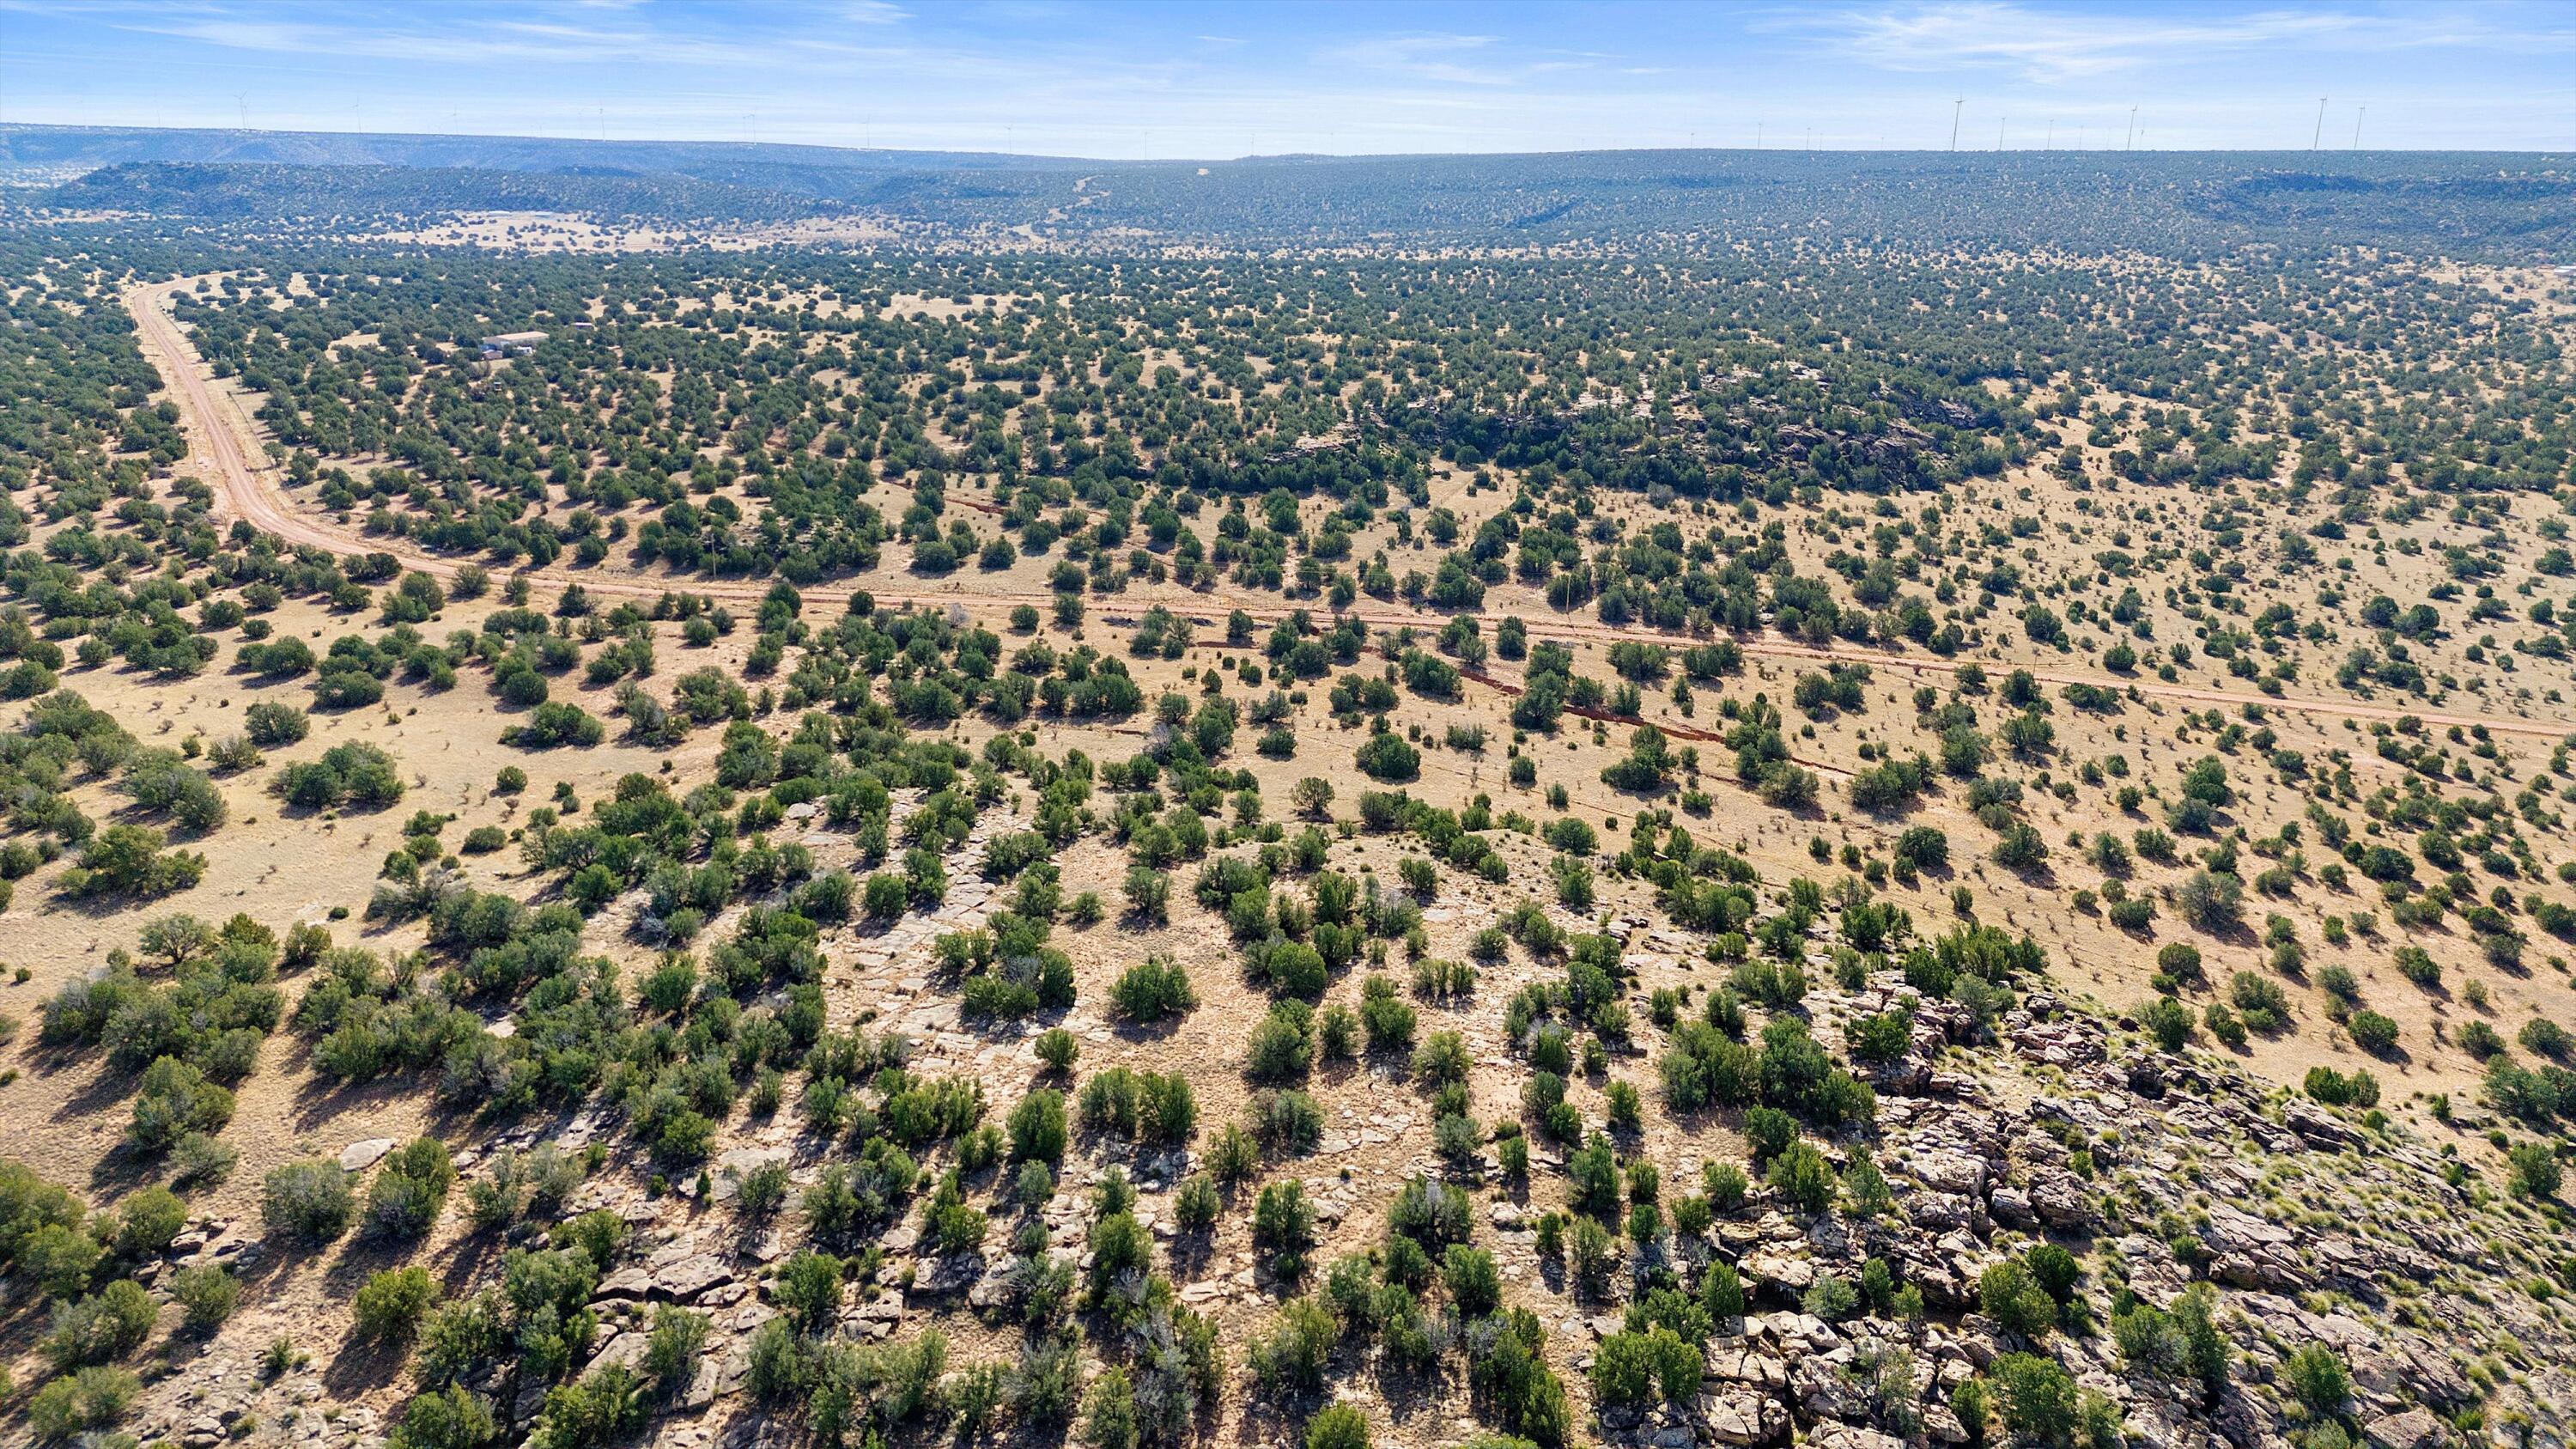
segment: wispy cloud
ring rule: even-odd
[[[1439,83],[1490,86],[1510,85],[1517,78],[1507,66],[1469,64],[1467,57],[1488,52],[1501,43],[1500,36],[1465,34],[1409,34],[1364,38],[1329,50],[1324,57],[1330,63]]]
[[[2505,31],[2490,22],[2490,12],[2431,5],[2381,13],[2276,9],[2216,15],[2150,11],[2125,14],[2106,8],[2045,8],[1994,0],[1961,0],[1957,3],[1801,12],[1776,18],[1765,29],[1815,34],[1862,63],[1886,70],[1920,72],[1984,66],[2011,70],[2034,82],[2069,83],[2159,63],[2286,45],[2338,50],[2510,45],[2522,48],[2566,48],[2576,36],[2568,27]]]
[[[775,65],[779,54],[774,44],[701,33],[675,33],[640,24],[594,23],[565,12],[562,19],[510,18],[432,28],[406,25],[343,25],[244,11],[132,12],[112,22],[115,28],[232,50],[282,55],[331,56],[427,64],[534,62],[559,65],[663,65],[743,67]],[[809,42],[806,53],[847,48]]]

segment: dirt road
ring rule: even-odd
[[[138,326],[145,354],[163,375],[197,459],[213,463],[217,514],[242,519],[282,540],[343,555],[389,553],[406,567],[446,580],[470,560],[431,553],[400,539],[377,539],[295,509],[257,439],[257,428],[234,394],[210,386],[202,359],[169,313],[169,297],[195,283],[189,279],[128,289],[124,299]],[[2576,732],[2576,724],[2164,684],[2103,674],[2039,667],[2030,671],[2041,683],[2088,685],[2191,705],[2240,709],[2245,705],[2321,718],[2394,722],[2408,717],[2434,728],[2483,726],[2492,732],[2555,740]],[[515,571],[533,584],[578,584],[594,595],[648,599],[683,591],[726,602],[757,604],[768,584],[694,579],[559,564]],[[1210,592],[1136,586],[1117,597],[1116,612],[1137,615],[1159,604],[1184,617],[1205,618],[1239,609],[1259,622],[1275,622],[1300,610],[1272,597],[1239,592],[1221,584]],[[1774,637],[1738,638],[1748,656],[1821,663],[1858,663],[1921,674],[1953,674],[1962,662],[1879,649],[1814,647]],[[1049,605],[1051,593],[972,590],[955,585],[908,591],[867,590],[880,605],[906,607]],[[1531,636],[1562,642],[1604,643],[1641,638],[1674,644],[1673,636],[1559,618],[1529,620]],[[1370,628],[1438,631],[1448,620],[1444,614],[1371,604],[1350,611]],[[807,601],[842,604],[860,588],[843,582],[799,589]]]

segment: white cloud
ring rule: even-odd
[[[251,11],[231,12],[218,9],[189,13],[131,12],[111,23],[115,29],[161,35],[227,50],[283,55],[350,57],[425,64],[491,64],[531,62],[555,65],[672,65],[774,68],[780,56],[775,45],[659,30],[646,25],[589,23],[572,19],[512,18],[434,28],[388,24],[325,23]],[[854,47],[811,41],[805,49],[849,53]]]
[[[1512,84],[1514,77],[1505,67],[1468,65],[1463,57],[1486,51],[1500,43],[1499,36],[1460,34],[1410,34],[1361,39],[1328,51],[1324,58],[1328,63],[1450,84],[1496,86]]]
[[[2564,27],[2530,31],[2501,31],[2488,22],[2488,13],[2431,5],[2376,14],[2324,9],[2248,11],[2230,15],[2120,14],[2107,9],[2048,9],[1997,0],[1960,0],[1956,3],[1804,12],[1774,18],[1763,29],[1814,32],[1861,62],[1886,70],[1918,72],[1981,66],[2013,70],[2036,83],[2070,83],[2159,63],[2279,45],[2338,51],[2458,47],[2566,48],[2576,33]]]

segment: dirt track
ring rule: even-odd
[[[469,560],[422,551],[400,539],[374,539],[294,510],[255,438],[255,426],[233,397],[218,397],[206,381],[204,363],[167,310],[169,297],[197,280],[189,279],[131,288],[124,294],[146,354],[162,374],[199,458],[214,463],[217,510],[289,542],[344,555],[388,553],[408,568],[445,579]],[[2313,716],[2391,722],[2410,717],[2429,727],[2482,726],[2494,732],[2555,740],[2576,732],[2576,725],[2505,716],[2489,716],[2144,682],[2101,673],[2030,668],[2043,684],[2085,684],[2198,706],[2259,707]],[[595,595],[649,599],[683,591],[727,602],[758,603],[769,584],[625,574],[611,568],[552,565],[515,571],[533,583],[578,584]],[[1272,623],[1300,610],[1268,596],[1239,593],[1222,584],[1207,592],[1137,586],[1119,597],[1119,613],[1141,613],[1159,604],[1185,617],[1238,609],[1257,620]],[[1805,662],[1856,663],[1922,673],[1954,673],[1960,662],[1877,649],[1813,647],[1775,638],[1739,638],[1747,655]],[[972,590],[953,585],[928,591],[867,590],[879,604],[897,606],[1050,604],[1051,593]],[[1601,643],[1667,635],[1558,618],[1530,621],[1532,636],[1559,641]],[[1448,619],[1440,613],[1369,605],[1349,612],[1370,628],[1438,631]],[[839,604],[861,590],[849,584],[824,584],[799,589],[807,600]]]

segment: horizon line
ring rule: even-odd
[[[2576,155],[2576,148],[2546,149],[2404,147],[2251,147],[1991,146],[1969,147],[1856,145],[1705,146],[1644,145],[1573,147],[1541,150],[1327,151],[1254,152],[1223,156],[1115,157],[1066,152],[1016,151],[930,145],[883,146],[811,141],[755,140],[680,135],[612,138],[532,132],[322,130],[301,128],[143,125],[114,122],[0,121],[0,132],[77,132],[399,141],[535,142],[602,149],[675,145],[887,156],[950,156],[1132,167],[1272,161],[1357,161],[1418,159],[1544,157],[1635,154],[1785,156],[1821,154],[1921,156],[2036,155],[2284,156],[2443,155],[2551,158]],[[293,165],[324,166],[347,163],[275,161],[161,161],[105,164]]]

